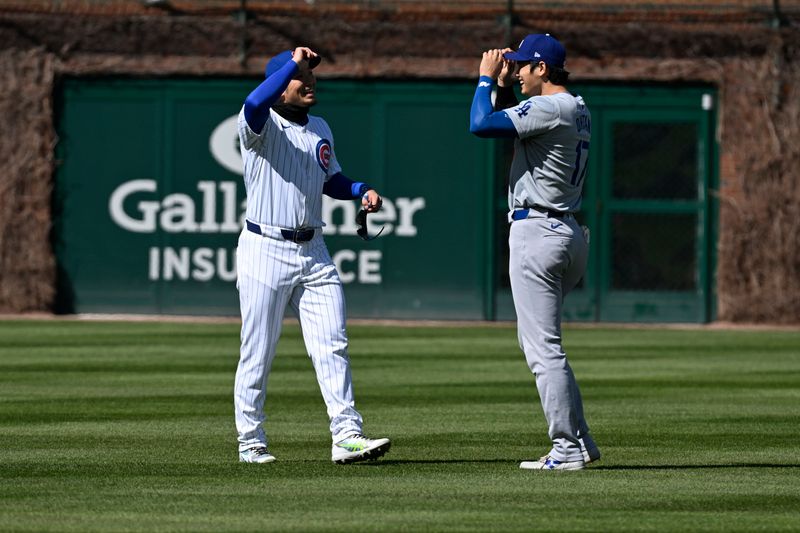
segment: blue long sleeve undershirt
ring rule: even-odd
[[[253,132],[260,133],[265,125],[270,113],[270,108],[279,98],[298,71],[298,64],[291,59],[277,71],[267,78],[249,94],[244,103],[244,115],[247,122]]]
[[[470,115],[470,132],[480,137],[519,137],[515,127],[505,111],[494,112],[491,101],[491,92],[495,82],[489,77],[481,75],[473,100]]]
[[[341,173],[337,173],[329,178],[329,179],[323,186],[323,194],[336,199],[347,200],[361,197],[370,187],[366,184],[362,182],[356,182]]]

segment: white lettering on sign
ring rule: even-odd
[[[164,248],[150,247],[149,252],[148,280],[155,281],[160,279],[167,280],[183,280],[209,281],[215,277],[223,281],[235,281],[237,276],[235,250],[230,250],[223,248],[216,249],[205,247],[198,248],[193,250],[187,247],[176,249],[169,247]]]
[[[324,196],[322,204],[322,214],[323,220],[326,224],[323,228],[323,235],[357,235],[357,226],[355,222],[357,211],[356,203],[354,201],[338,200]],[[338,219],[341,220],[341,224],[337,226],[334,222],[334,218],[338,214]]]
[[[156,180],[141,179],[124,182],[114,190],[109,201],[109,212],[112,220],[121,228],[136,233],[154,233],[160,230],[169,233],[238,233],[243,226],[246,209],[246,199],[237,204],[237,183],[233,181],[197,181],[196,188],[199,193],[199,203],[190,195],[183,193],[172,193],[158,200]],[[413,217],[427,205],[424,197],[410,198],[400,197],[393,200],[384,197],[382,210],[368,216],[368,230],[372,235],[384,227],[382,236],[393,234],[400,237],[413,237],[417,235],[417,227]],[[322,205],[323,235],[357,235],[356,214],[361,205],[354,201],[337,200],[324,196]]]
[[[151,247],[148,251],[148,279],[152,281],[162,280],[193,281],[205,282],[216,278],[223,281],[235,281],[237,276],[235,249],[202,247],[194,249],[187,247],[174,248],[170,247]],[[382,251],[378,250],[363,250],[358,252],[348,249],[336,251],[332,258],[343,283],[378,284],[382,283],[381,268]]]
[[[198,231],[198,225],[195,221],[195,204],[190,196],[180,193],[166,195],[161,204],[161,210],[159,219],[161,228],[168,233],[194,233]]]
[[[355,278],[355,274],[349,269],[351,268],[344,265],[345,261],[352,262],[357,258],[357,254],[352,250],[341,250],[332,255],[332,260],[340,276],[341,281],[346,284],[352,282]]]
[[[380,284],[382,280],[380,269],[382,254],[381,250],[365,250],[359,253],[358,270],[358,281],[363,284]]]
[[[426,207],[426,202],[424,197],[410,198],[405,198],[401,197],[396,199],[397,207],[400,213],[399,219],[399,223],[396,228],[395,235],[403,237],[413,237],[417,235],[417,229],[413,222],[413,215]],[[369,224],[369,216],[368,218],[368,226]]]
[[[155,231],[155,217],[161,205],[157,202],[141,202],[137,203],[138,218],[129,217],[123,207],[124,200],[130,195],[139,192],[156,192],[157,184],[155,180],[140,179],[126,182],[119,186],[112,194],[109,201],[109,209],[112,219],[121,227],[129,231],[146,233]]]
[[[362,284],[380,284],[382,280],[380,269],[380,262],[382,258],[382,252],[378,250],[364,250],[357,253],[352,250],[347,249],[340,250],[333,255],[332,259],[339,273],[341,281],[345,284],[351,283],[355,281]]]
[[[370,214],[367,218],[367,227],[370,234],[375,234],[383,227],[382,237],[394,232],[396,236],[407,237],[417,236],[417,230],[413,220],[414,214],[426,206],[425,197],[409,198],[400,197],[393,201],[387,198],[383,198],[383,206],[379,212]],[[322,205],[323,229],[323,235],[357,235],[357,226],[354,219],[361,204],[352,201],[338,200],[324,196]]]
[[[246,201],[236,204],[237,188],[236,182],[197,181],[197,189],[202,193],[199,212],[193,198],[187,194],[176,193],[165,196],[162,200],[152,199],[156,194],[148,195],[146,200],[138,200],[132,209],[124,207],[127,199],[136,196],[141,197],[143,193],[157,193],[157,181],[142,179],[125,182],[115,189],[109,201],[109,212],[113,221],[122,228],[132,232],[143,233],[153,233],[160,230],[170,233],[236,233],[240,231],[244,221],[236,215],[244,216]],[[222,220],[217,219],[217,203],[219,199],[222,204]]]

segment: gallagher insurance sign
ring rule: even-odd
[[[58,170],[54,207],[56,252],[59,264],[59,307],[71,312],[238,315],[235,250],[246,207],[236,123],[241,103],[256,81],[140,80],[70,80],[65,83],[59,127]],[[336,153],[346,175],[373,184],[385,198],[383,210],[369,217],[370,235],[384,228],[380,238],[365,243],[356,236],[357,201],[323,200],[324,236],[345,287],[349,316],[385,318],[482,318],[486,303],[483,230],[485,149],[479,150],[463,125],[469,107],[447,95],[435,108],[446,116],[439,131],[431,124],[408,131],[409,125],[429,117],[431,103],[413,99],[426,97],[388,86],[380,99],[360,99],[353,83],[321,81],[320,103],[312,112],[326,118],[332,128]],[[417,92],[431,94],[424,86]],[[434,139],[441,145],[432,151]]]

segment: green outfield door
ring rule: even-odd
[[[715,183],[716,144],[714,140],[714,91],[707,88],[675,88],[655,87],[629,88],[586,86],[572,89],[584,96],[592,112],[592,135],[588,176],[585,183],[585,198],[580,218],[591,230],[591,254],[587,274],[580,287],[565,300],[564,314],[568,320],[657,322],[707,322],[714,317],[713,278],[716,213],[710,193]],[[498,262],[497,318],[513,318],[510,291],[502,278],[507,275],[507,267]],[[498,221],[507,210],[502,196],[498,201]],[[508,232],[504,224],[496,234],[500,245]]]

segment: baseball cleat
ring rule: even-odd
[[[239,458],[240,462],[253,463],[268,463],[273,462],[277,459],[269,453],[267,447],[263,446],[255,446],[239,452]]]
[[[536,461],[524,461],[520,463],[520,469],[541,470],[579,470],[584,469],[585,465],[584,460],[565,462],[559,461],[547,455]]]
[[[332,445],[332,462],[339,464],[346,464],[373,459],[377,459],[385,454],[389,449],[391,445],[389,438],[370,439],[360,434],[356,434]]]
[[[590,436],[586,435],[582,437],[579,437],[579,441],[583,457],[584,463],[588,465],[590,462],[598,461],[601,457],[601,453],[593,440]]]
[[[595,447],[590,449],[582,449],[582,452],[584,463],[588,465],[593,462],[597,461],[601,458],[601,454],[599,448]]]

